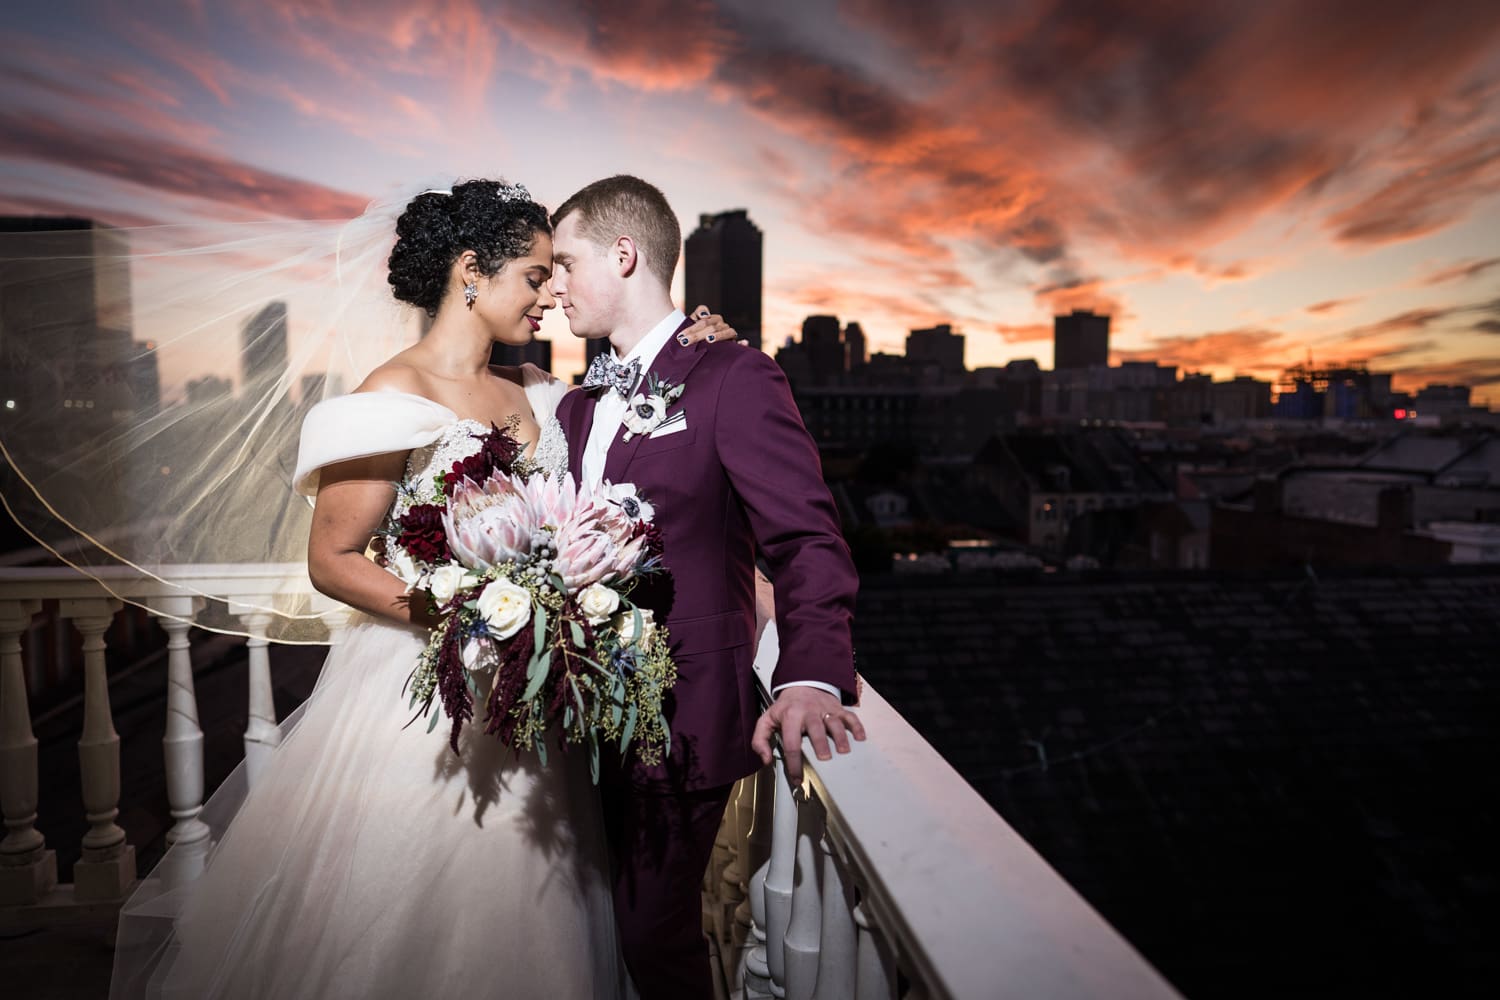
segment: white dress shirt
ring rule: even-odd
[[[581,469],[583,484],[596,487],[602,484],[608,451],[620,433],[625,412],[629,401],[607,387],[602,393],[595,407],[593,419],[582,458]],[[645,335],[622,360],[611,347],[610,356],[616,363],[625,364],[638,359],[641,365],[642,381],[659,354],[685,319],[685,313],[674,309]]]
[[[620,433],[625,412],[629,401],[610,389],[604,389],[596,405],[581,463],[582,483],[596,488],[602,484],[608,451]],[[610,358],[623,365],[639,358],[643,378],[686,317],[682,311],[674,309],[645,335],[622,360],[611,347]],[[840,691],[835,687],[816,680],[792,682],[777,686],[773,692],[773,698],[787,687],[800,686],[812,687],[840,698]]]

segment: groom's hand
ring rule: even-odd
[[[843,706],[838,697],[814,687],[792,686],[783,688],[757,722],[751,746],[767,766],[773,758],[770,740],[773,732],[780,731],[788,779],[795,785],[802,781],[802,739],[804,734],[811,740],[816,758],[826,761],[831,759],[828,738],[830,734],[839,753],[847,753],[851,750],[850,737],[863,742],[866,734],[857,714]]]

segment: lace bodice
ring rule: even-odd
[[[471,419],[460,419],[447,427],[435,441],[428,445],[413,449],[407,458],[405,478],[399,487],[389,516],[392,521],[400,518],[412,505],[430,502],[435,491],[435,477],[450,470],[454,463],[476,452],[479,446],[476,437],[490,430],[482,422]],[[537,444],[529,458],[522,460],[527,467],[518,471],[541,471],[549,476],[562,474],[567,470],[568,458],[567,441],[561,424],[554,414],[543,419]]]

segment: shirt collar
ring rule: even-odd
[[[616,354],[616,360],[624,365],[639,358],[643,371],[648,370],[654,362],[657,356],[686,318],[681,310],[674,309],[645,335],[622,360]]]

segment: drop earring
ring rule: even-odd
[[[464,294],[466,306],[471,310],[477,298],[477,282],[470,282],[464,286]]]

